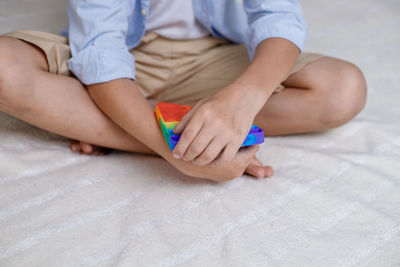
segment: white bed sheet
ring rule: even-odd
[[[157,158],[116,152],[104,157],[79,156],[70,152],[67,140],[47,133],[4,114],[0,114],[0,266],[351,266],[400,266],[400,51],[400,2],[396,0],[376,0],[332,1],[302,0],[303,8],[310,27],[307,49],[355,62],[365,72],[369,87],[368,102],[363,112],[347,125],[325,133],[299,136],[268,138],[258,153],[259,158],[277,168],[273,179],[256,180],[245,176],[229,182],[217,184],[191,179],[180,174],[165,162]],[[0,5],[0,33],[19,28],[31,28],[56,32],[66,25],[65,0],[1,0]]]

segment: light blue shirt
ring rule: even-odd
[[[149,6],[149,0],[69,0],[68,10],[69,14],[69,38],[72,56],[68,63],[71,71],[86,85],[105,82],[120,78],[126,78],[135,79],[135,60],[129,50],[137,46],[140,42],[145,31]],[[296,0],[244,0],[242,5],[236,0],[193,0],[193,7],[196,18],[213,36],[227,39],[235,43],[245,43],[252,59],[259,43],[266,39],[273,37],[278,37],[286,39],[292,42],[301,50],[303,47],[307,31],[307,27],[302,15],[301,7]]]

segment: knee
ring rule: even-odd
[[[0,37],[0,98],[9,108],[13,107],[18,108],[23,101],[21,100],[26,97],[28,93],[26,89],[32,85],[29,80],[33,71],[30,72],[25,70],[24,61],[23,63],[24,57],[20,54],[21,41],[8,37]]]
[[[13,87],[13,83],[16,79],[16,65],[18,64],[18,60],[16,57],[16,52],[14,46],[14,41],[12,38],[4,37],[0,37],[0,95],[3,99],[8,95],[8,91]]]
[[[360,69],[356,66],[347,62],[343,62],[341,68],[335,73],[331,80],[331,84],[327,85],[326,86],[325,90],[322,90],[323,99],[321,109],[319,121],[328,128],[338,127],[349,121],[357,115],[362,110],[366,103],[367,91],[366,81]]]
[[[6,41],[4,39],[6,38],[0,37],[0,93],[1,95],[6,87],[7,87],[6,82],[7,76],[6,72],[7,72],[8,58],[9,47]]]

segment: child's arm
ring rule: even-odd
[[[128,29],[133,25],[139,31],[144,28],[142,14],[134,14],[133,21],[129,18],[127,10],[133,10],[136,1],[125,0],[117,1],[91,0],[68,0],[69,28],[69,37],[72,57],[69,61],[69,68],[81,82],[87,85],[92,97],[101,110],[126,131],[138,139],[159,154],[184,173],[196,177],[220,180],[236,177],[242,174],[255,153],[255,149],[247,149],[232,162],[223,166],[215,168],[208,166],[201,168],[180,160],[173,159],[172,155],[163,139],[152,110],[150,106],[134,85],[135,73],[134,56],[130,53],[126,43]]]
[[[247,15],[248,23],[246,33],[243,37],[243,41],[247,46],[250,56],[253,60],[247,70],[236,81],[213,96],[199,103],[186,117],[174,132],[179,133],[185,128],[180,139],[174,151],[177,158],[182,157],[187,160],[192,160],[199,165],[206,164],[223,151],[222,159],[229,160],[233,158],[249,130],[256,115],[262,108],[273,91],[284,78],[293,65],[300,49],[303,47],[307,31],[307,27],[302,15],[301,8],[297,0],[262,1],[244,0],[243,5]],[[215,17],[213,28],[220,32],[224,32],[224,25],[230,21],[223,16]],[[194,120],[190,120],[193,115]]]
[[[174,159],[163,137],[156,120],[153,109],[137,88],[132,80],[128,79],[118,79],[109,82],[97,84],[89,85],[88,90],[92,98],[103,112],[122,128],[130,134],[138,139],[168,161],[183,173],[195,177],[204,178],[217,181],[221,181],[231,179],[242,175],[249,164],[258,148],[258,145],[245,149],[238,154],[233,161],[214,168],[211,164],[206,166],[200,167],[194,165],[190,162]]]
[[[275,89],[282,81],[292,67],[299,53],[299,49],[290,41],[279,38],[272,38],[263,41],[258,47],[254,59],[246,70],[237,80],[214,95],[200,102],[187,114],[183,117],[180,124],[174,129],[174,133],[182,133],[181,137],[173,152],[176,157],[189,161],[193,161],[200,166],[207,164],[216,158],[223,149],[222,160],[229,161],[233,159],[248,133],[257,113],[259,112]]]

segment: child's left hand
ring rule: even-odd
[[[247,88],[239,84],[232,84],[212,96],[199,101],[181,120],[173,132],[181,135],[180,139],[173,151],[173,156],[178,159],[182,158],[186,161],[193,161],[193,165],[204,166],[216,159],[222,151],[222,153],[217,162],[231,161],[238,151],[250,130],[256,115],[262,107],[266,101],[265,97],[256,94],[252,94]]]

